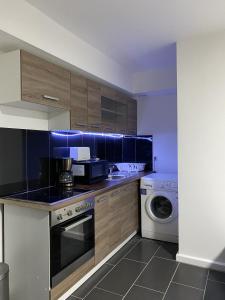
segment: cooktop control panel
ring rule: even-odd
[[[61,223],[69,220],[89,210],[94,209],[94,199],[95,198],[91,197],[84,200],[66,207],[59,209],[55,211],[51,212],[51,227]]]

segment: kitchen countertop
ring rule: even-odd
[[[19,199],[11,197],[0,198],[0,204],[4,204],[21,206],[25,207],[34,208],[47,211],[54,211],[61,208],[65,207],[91,197],[94,197],[105,192],[109,190],[123,185],[124,184],[138,180],[143,177],[153,172],[147,171],[141,172],[132,172],[128,173],[120,172],[115,174],[123,174],[125,177],[121,179],[113,179],[111,180],[107,179],[101,182],[95,184],[89,185],[75,185],[74,188],[80,188],[90,190],[86,193],[82,194],[69,198],[61,200],[56,203],[52,203],[52,204],[34,201],[24,200]]]

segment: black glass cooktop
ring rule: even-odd
[[[31,201],[41,202],[51,204],[64,200],[68,198],[80,195],[89,192],[89,190],[79,189],[75,188],[71,189],[64,189],[56,187],[51,187],[47,188],[43,188],[38,190],[25,192],[25,193],[16,194],[5,198],[12,198],[24,200]]]

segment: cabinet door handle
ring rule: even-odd
[[[112,194],[112,198],[113,197],[118,195],[121,191],[122,190],[118,190],[113,192],[112,192],[111,196]]]
[[[81,126],[87,126],[87,124],[78,122],[77,121],[76,125]]]
[[[105,130],[109,130],[112,131],[113,129],[114,128],[106,127],[105,126]]]
[[[89,124],[90,127],[96,128],[100,128],[102,126],[99,124]]]
[[[96,201],[98,203],[100,203],[107,200],[109,198],[106,196],[102,196],[104,197],[97,198]]]
[[[57,97],[55,97],[47,95],[42,95],[43,98],[49,100],[58,102],[56,101],[60,101],[61,100]]]

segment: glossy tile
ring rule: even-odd
[[[85,299],[88,300],[118,300],[122,299],[122,296],[116,295],[106,291],[95,288]]]
[[[80,287],[71,295],[76,296],[80,298],[84,298],[90,291],[90,290],[94,288],[101,279],[111,270],[113,266],[112,266],[105,264],[95,273]]]
[[[167,300],[202,300],[203,298],[203,291],[201,290],[185,286],[173,283],[171,283],[164,299]],[[219,299],[215,298],[213,299],[217,299],[217,300]]]
[[[55,162],[56,157],[54,153],[55,148],[58,147],[68,147],[68,137],[66,136],[60,136],[50,133],[50,185],[55,185],[57,182],[57,177],[56,160]]]
[[[108,262],[109,263],[114,265],[118,263],[123,257],[125,257],[126,253],[127,255],[128,253],[140,240],[140,238],[139,237],[135,237],[133,238],[118,251]]]
[[[163,294],[152,290],[136,286],[133,286],[129,292],[124,299],[127,300],[138,300],[136,299],[145,300],[162,300],[163,296]]]
[[[160,245],[161,245],[159,249],[158,250],[155,255],[159,257],[170,259],[176,260],[176,255],[178,251],[178,245],[174,243],[161,242]]]
[[[141,275],[137,281],[136,284],[156,290],[156,291],[165,292],[168,286],[169,282],[170,282],[175,271],[177,266],[177,262],[170,260],[163,259],[155,257],[153,257],[151,261],[147,267]]]
[[[178,267],[178,268],[173,279],[173,281],[178,283],[190,286],[201,289],[204,289],[205,287],[208,271],[209,270],[198,267],[185,264],[180,264]]]
[[[114,138],[112,137],[106,137],[106,149],[105,147],[106,151],[105,154],[106,160],[108,160],[110,162],[115,162],[115,151]]]
[[[115,138],[114,141],[114,146],[115,150],[114,157],[114,162],[122,162],[123,141],[122,138]]]
[[[151,258],[159,247],[159,246],[157,243],[157,242],[147,239],[143,239],[127,254],[126,258],[132,259],[138,261],[148,263]]]
[[[224,283],[208,280],[206,288],[206,292],[205,295],[204,300],[224,300],[225,298],[225,285]]]
[[[125,294],[131,286],[137,277],[143,269],[145,265],[143,263],[127,260],[122,259],[119,263],[98,285],[99,287],[104,289],[121,295],[125,295]]]
[[[209,275],[209,280],[212,280],[221,282],[225,283],[225,273],[223,272],[216,271],[214,270],[210,270]]]
[[[28,130],[27,133],[27,172],[28,188],[29,190],[36,189],[49,186],[50,176],[50,159],[49,161],[50,148],[49,133],[48,131]]]
[[[135,150],[136,144],[136,139],[134,138],[125,137],[123,140],[123,162],[135,162],[136,158],[136,148]]]
[[[83,147],[89,147],[90,149],[90,154],[91,158],[95,158],[96,156],[96,151],[95,136],[93,135],[87,135],[83,134]]]
[[[82,147],[83,145],[83,138],[82,134],[78,134],[74,135],[68,136],[68,147]]]
[[[140,136],[140,137],[136,139],[136,162],[152,162],[152,137],[150,136]]]
[[[26,178],[27,174],[26,167],[27,143],[26,145],[26,130],[18,129],[0,128],[0,190],[0,196],[4,196],[25,191],[27,189]]]
[[[105,136],[96,136],[95,140],[96,142],[96,156],[101,159],[105,160],[106,158],[106,140]]]

